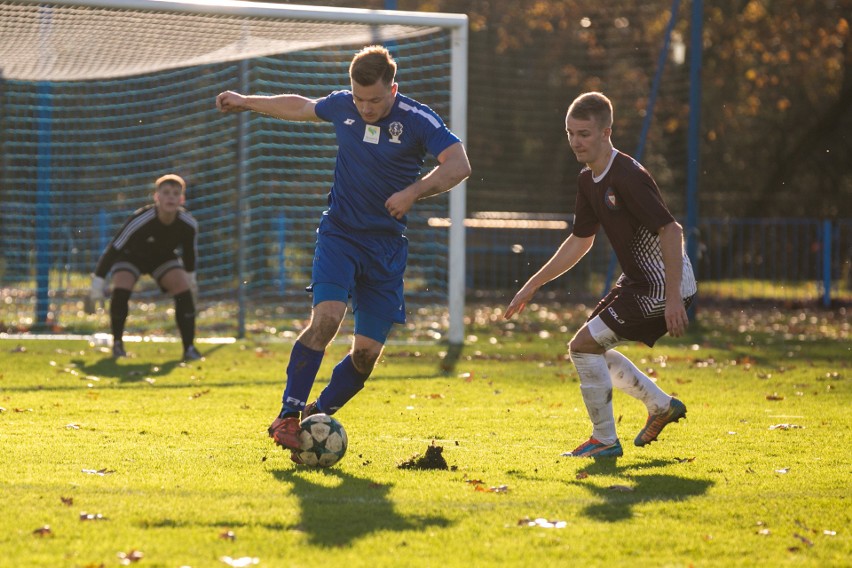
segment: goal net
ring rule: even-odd
[[[108,313],[85,314],[84,301],[98,256],[130,213],[152,201],[153,180],[165,173],[176,173],[188,180],[187,208],[199,222],[199,334],[243,335],[247,331],[293,330],[306,315],[315,230],[331,185],[337,145],[332,127],[325,123],[292,123],[253,113],[225,115],[215,111],[215,96],[224,89],[256,94],[298,93],[314,98],[348,87],[348,66],[353,54],[366,44],[383,43],[398,60],[400,91],[430,105],[464,139],[466,95],[466,20],[464,16],[264,4],[226,0],[207,3],[148,0],[91,0],[48,2],[0,1],[0,236],[4,245],[0,259],[1,317],[4,331],[59,328],[85,332],[108,330]],[[449,335],[460,343],[463,293],[454,274],[465,261],[461,221],[452,228],[429,226],[430,217],[464,218],[464,186],[417,205],[409,216],[410,254],[405,286],[409,312],[432,306],[451,306]],[[174,333],[172,306],[148,277],[141,278],[133,297],[127,333]]]

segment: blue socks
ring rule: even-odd
[[[359,392],[363,388],[370,373],[362,374],[355,367],[349,354],[339,362],[333,370],[330,382],[320,395],[317,401],[317,405],[320,411],[331,415],[338,410]]]
[[[280,417],[288,413],[298,413],[304,409],[312,387],[324,356],[325,352],[311,349],[296,341],[292,349],[287,370],[287,381],[282,400],[283,406]]]

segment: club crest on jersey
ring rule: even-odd
[[[394,121],[390,124],[388,130],[391,137],[390,142],[398,144],[402,142],[399,139],[403,132],[403,127],[402,123]]]
[[[614,191],[611,187],[608,187],[604,194],[604,202],[608,209],[613,210],[620,210],[620,204],[617,199],[616,195]]]
[[[377,144],[379,143],[380,133],[380,129],[378,126],[367,124],[365,130],[363,141],[368,143]]]

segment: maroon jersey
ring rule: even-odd
[[[593,237],[602,225],[624,272],[616,285],[634,288],[656,300],[665,300],[665,274],[658,232],[661,227],[675,220],[666,206],[654,179],[644,167],[627,154],[614,150],[610,162],[603,174],[596,178],[587,166],[579,173],[573,234],[579,237]],[[696,284],[689,259],[684,252],[681,293],[684,299],[696,293]]]

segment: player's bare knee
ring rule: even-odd
[[[365,374],[371,373],[379,357],[380,353],[369,349],[353,349],[351,357],[353,364],[358,372]]]
[[[321,314],[314,314],[308,327],[305,331],[300,339],[309,346],[316,345],[321,345],[323,348],[329,344],[337,334],[341,321],[333,316]]]

